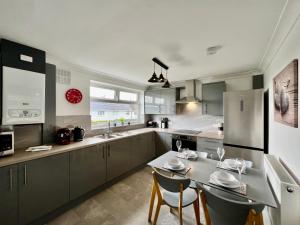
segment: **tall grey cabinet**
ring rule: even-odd
[[[102,145],[97,145],[70,152],[70,198],[74,199],[92,190],[105,183],[106,179],[106,144],[100,144]]]
[[[19,215],[20,225],[25,225],[63,205],[69,201],[69,154],[65,153],[25,162],[18,165],[19,198]]]
[[[226,90],[226,83],[224,82],[217,82],[215,83],[211,83],[203,84],[202,87],[202,114],[205,114],[217,116],[222,116],[223,114],[223,94]]]
[[[17,168],[16,164],[11,166],[7,166],[7,167],[0,168],[0,193],[1,191],[0,198],[0,224],[7,225],[14,225],[18,224],[18,202],[17,193],[18,189],[17,184]]]

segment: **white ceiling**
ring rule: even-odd
[[[170,80],[183,80],[205,76],[239,72],[256,69],[264,53],[282,9],[286,0],[143,0],[25,0],[0,0],[0,36],[4,37],[43,49],[51,54],[70,62],[96,71],[108,73],[116,77],[144,84],[153,72],[153,65],[151,59],[156,56],[170,66],[169,75]],[[223,45],[222,49],[215,55],[207,56],[206,48],[214,45]]]

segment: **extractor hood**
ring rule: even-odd
[[[200,99],[196,97],[196,80],[192,79],[194,80],[189,80],[185,81],[185,87],[186,97],[180,98],[180,100],[177,100],[176,103],[188,103],[192,102],[196,103],[200,103],[201,101]]]

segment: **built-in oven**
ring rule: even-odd
[[[2,156],[9,155],[14,153],[14,132],[12,131],[9,131],[5,132],[0,132],[0,156]]]
[[[177,140],[180,140],[182,144],[181,143],[181,148],[187,148],[191,150],[197,150],[197,138],[196,136],[192,136],[184,135],[173,134],[172,137],[172,150],[174,151],[178,151],[176,144]]]

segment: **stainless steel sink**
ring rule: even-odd
[[[127,134],[121,133],[114,133],[110,134],[104,134],[96,136],[96,138],[107,139],[112,139],[113,138],[125,136]]]
[[[101,135],[95,136],[96,138],[107,139],[111,139],[116,137],[118,136],[112,135],[103,135],[105,134]]]

